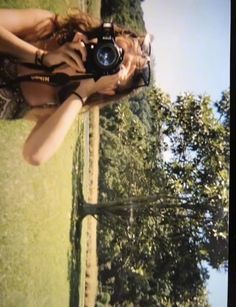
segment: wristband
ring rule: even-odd
[[[39,66],[44,66],[43,61],[43,59],[45,55],[47,52],[42,50],[38,49],[35,54],[35,64]]]
[[[55,31],[59,30],[60,26],[59,28],[58,17],[59,17],[58,14],[55,14],[54,18],[52,19],[51,20],[53,24],[54,28],[54,32]]]
[[[82,96],[77,93],[78,92],[72,91],[71,94],[73,94],[77,96],[80,100],[82,104],[83,107],[85,103],[83,100]]]

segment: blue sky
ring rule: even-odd
[[[196,94],[207,94],[211,96],[213,100],[219,99],[223,90],[229,88],[230,47],[230,0],[145,0],[143,3],[144,17],[147,30],[154,35],[154,40],[152,46],[152,52],[155,57],[155,73],[157,85],[170,94],[173,99],[182,92],[187,91]]]
[[[154,35],[154,40],[152,44],[152,53],[155,58],[155,78],[157,85],[164,91],[169,94],[173,100],[180,94],[184,92],[191,92],[197,95],[202,94],[210,95],[213,101],[219,100],[221,96],[221,92],[229,88],[230,66],[230,0],[145,0],[142,5],[144,13],[145,24],[148,32]],[[208,283],[209,299],[212,307],[227,307],[227,274],[209,268],[210,274],[210,279]]]

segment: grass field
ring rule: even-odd
[[[1,248],[0,261],[1,278],[0,283],[0,296],[1,306],[16,306],[67,306],[69,299],[68,264],[71,248],[69,240],[69,235],[71,224],[72,196],[72,167],[76,136],[78,133],[76,124],[71,130],[62,147],[51,161],[42,166],[36,168],[24,163],[20,150],[29,129],[29,125],[20,121],[12,123],[0,122],[0,159],[1,163],[0,174],[0,208],[1,212],[0,221],[0,244]]]
[[[87,253],[87,224],[86,220],[79,224],[78,213],[76,206],[77,198],[81,196],[82,190],[85,198],[96,199],[96,180],[97,172],[95,172],[95,180],[90,180],[94,175],[89,164],[89,154],[94,151],[89,144],[89,115],[85,114],[74,123],[62,146],[53,158],[44,165],[37,167],[30,166],[23,160],[21,150],[26,137],[32,128],[32,124],[23,120],[11,121],[0,121],[0,208],[1,212],[0,221],[0,307],[32,307],[36,306],[59,307],[83,305],[85,293],[85,282]],[[66,6],[70,4],[74,6],[82,1],[42,1],[38,0],[20,1],[8,1],[0,0],[0,7],[38,7],[53,10],[59,13],[64,11]],[[98,15],[99,1],[84,1],[84,8]],[[98,110],[92,112],[97,119],[99,115]],[[92,192],[93,188],[94,197],[88,194]],[[91,120],[90,126],[94,126]]]

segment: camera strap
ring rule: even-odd
[[[21,82],[28,82],[41,83],[50,85],[55,86],[62,86],[74,81],[78,81],[80,80],[93,78],[96,77],[92,74],[87,74],[73,75],[71,76],[65,73],[34,73],[36,74],[32,74],[20,76],[12,80],[0,84],[0,88],[8,87]]]

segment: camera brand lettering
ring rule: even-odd
[[[45,82],[49,82],[50,80],[49,76],[31,76],[32,81],[33,80],[37,80]]]

